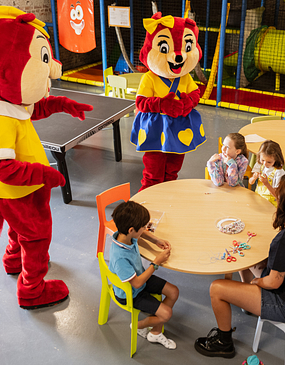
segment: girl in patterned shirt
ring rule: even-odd
[[[225,138],[223,142],[222,153],[218,154],[214,154],[207,162],[207,167],[212,181],[216,186],[220,186],[227,182],[229,186],[233,186],[239,185],[244,186],[243,181],[244,174],[247,168],[248,162],[248,152],[244,137],[239,133],[229,133]]]

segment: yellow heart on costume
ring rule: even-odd
[[[146,134],[145,130],[141,129],[139,131],[138,137],[138,141],[139,145],[141,145],[145,142],[146,138]]]
[[[200,127],[200,133],[203,138],[205,136],[205,132],[203,126],[203,124],[201,124]]]
[[[165,135],[163,131],[161,134],[161,145],[163,146],[165,142]]]
[[[191,129],[187,128],[186,130],[182,131],[181,130],[178,134],[178,139],[184,144],[188,146],[189,146],[193,138],[193,133]]]

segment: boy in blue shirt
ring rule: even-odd
[[[151,315],[138,322],[138,334],[146,339],[150,342],[159,343],[168,349],[176,349],[176,343],[172,340],[166,338],[162,332],[162,326],[172,317],[172,308],[178,299],[179,291],[177,287],[154,275],[154,271],[158,269],[159,265],[165,262],[170,255],[171,247],[168,241],[156,237],[146,229],[150,219],[150,215],[147,209],[141,205],[133,201],[129,201],[120,204],[115,209],[112,216],[118,230],[113,236],[109,257],[110,256],[109,269],[116,274],[120,278],[122,282],[129,282],[132,286],[134,307]],[[156,257],[146,270],[143,267],[138,247],[137,239],[141,237],[155,244],[163,250]],[[126,294],[120,289],[114,286],[114,290],[117,300],[121,303],[126,305]],[[163,294],[165,297],[162,303],[150,294]]]

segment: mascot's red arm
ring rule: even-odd
[[[183,114],[183,101],[174,99],[176,93],[172,92],[162,98],[156,97],[149,97],[137,96],[136,101],[136,106],[139,111],[147,113],[147,112],[160,113],[164,113],[170,116],[175,118]]]
[[[45,184],[51,188],[65,185],[65,179],[61,173],[52,167],[37,163],[21,162],[16,160],[10,159],[12,160],[0,160],[0,181],[4,183],[9,185],[22,186],[28,186]]]
[[[54,97],[56,96],[50,96],[42,99],[34,104],[34,109],[33,113],[31,117],[32,120],[37,120],[48,117],[54,113],[63,112],[71,114],[74,117],[78,117],[81,121],[85,119],[85,115],[84,111],[89,111],[93,110],[93,106],[86,104],[79,103],[66,97],[62,96]]]

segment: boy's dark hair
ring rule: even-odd
[[[275,214],[275,218],[273,223],[273,227],[276,229],[278,228],[281,230],[285,228],[285,176],[284,174],[281,178],[279,185],[276,190],[277,202],[277,209]]]
[[[117,228],[119,233],[126,235],[129,233],[129,228],[133,227],[137,233],[140,228],[144,227],[148,223],[150,219],[150,215],[147,209],[143,206],[133,201],[127,201],[129,202],[124,202],[118,205],[114,210],[112,214],[112,217]]]
[[[227,135],[232,141],[233,139],[234,144],[236,149],[240,149],[242,151],[239,153],[243,155],[248,159],[249,154],[245,140],[244,136],[239,133],[230,133]]]
[[[278,169],[281,169],[284,164],[284,160],[282,152],[279,144],[278,143],[271,140],[267,140],[265,141],[264,141],[259,150],[257,156],[257,162],[260,163],[260,154],[263,153],[268,156],[272,156],[274,158],[275,162],[273,166]]]

